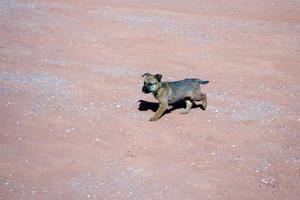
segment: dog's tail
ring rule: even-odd
[[[198,80],[198,83],[203,84],[208,84],[210,82],[207,80]]]

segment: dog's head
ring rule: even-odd
[[[148,93],[155,92],[159,87],[160,81],[161,83],[162,76],[161,74],[157,74],[153,75],[149,73],[145,73],[142,77],[145,77],[144,84],[142,90],[144,93]]]

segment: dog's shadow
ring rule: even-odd
[[[139,105],[138,110],[141,111],[145,111],[150,110],[154,112],[156,112],[159,106],[159,104],[154,102],[150,102],[142,100],[140,100],[138,101]],[[180,102],[172,104],[172,109],[167,110],[163,113],[166,114],[171,113],[173,111],[179,109],[184,109],[186,106],[185,102],[183,101]],[[193,105],[191,109],[197,108],[201,108],[203,111],[204,109],[201,103],[198,105],[193,102]]]

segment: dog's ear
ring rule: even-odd
[[[146,73],[142,75],[142,77],[146,76],[150,76],[152,74],[148,73]]]
[[[160,82],[162,78],[162,75],[160,74],[156,74],[154,77]]]

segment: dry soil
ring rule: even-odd
[[[251,200],[255,199],[294,200],[300,199],[300,17],[300,1],[294,0],[150,0],[102,0],[0,0],[0,199],[49,200],[64,199],[142,199],[199,200],[206,199]],[[157,106],[152,95],[143,94],[141,90],[143,80],[141,76],[144,72],[161,73],[165,82],[191,77],[211,81],[202,88],[208,95],[208,108],[205,112],[196,106],[188,115],[181,115],[182,106],[165,115],[157,122],[148,122]]]

